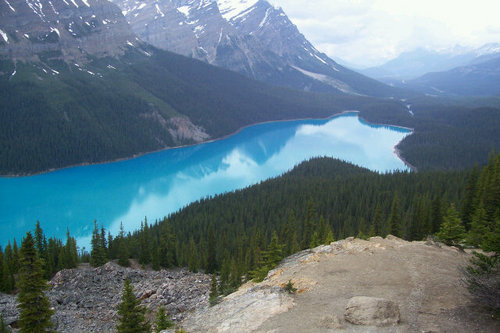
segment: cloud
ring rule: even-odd
[[[310,0],[306,3],[302,0],[269,0],[273,5],[281,6],[300,31],[320,50],[334,58],[339,58],[364,66],[380,64],[402,53],[419,47],[440,49],[453,47],[457,44],[476,47],[488,42],[500,42],[500,21],[497,17],[500,7],[500,3],[496,0],[457,1],[453,0],[335,0]]]

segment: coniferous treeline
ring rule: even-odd
[[[81,259],[78,255],[76,240],[71,236],[68,229],[66,241],[64,244],[61,240],[54,237],[47,239],[38,221],[37,220],[34,232],[33,241],[37,257],[40,261],[42,270],[43,279],[49,279],[57,272],[62,269],[69,268],[75,268]],[[3,251],[0,245],[0,291],[7,293],[14,291],[17,287],[18,275],[21,264],[20,261],[20,256],[16,240],[14,239],[12,244],[9,242]]]
[[[261,279],[282,258],[300,250],[350,236],[362,237],[391,234],[411,240],[419,240],[439,230],[450,202],[461,208],[468,171],[379,174],[345,163],[321,157],[302,164],[283,176],[246,189],[198,201],[177,213],[151,225],[145,220],[137,232],[109,240],[108,259],[117,259],[124,251],[116,251],[120,246],[130,256],[145,265],[151,264],[153,268],[185,266],[194,271],[201,269],[208,273],[218,272],[220,276],[220,292],[226,293],[237,287],[241,282],[242,277]]]
[[[327,117],[344,110],[360,110],[362,116],[371,122],[407,126],[416,130],[400,145],[404,158],[420,169],[457,168],[471,167],[474,162],[485,163],[487,154],[493,148],[500,149],[500,111],[499,106],[476,108],[434,99],[412,102],[413,116],[409,113],[404,102],[369,97],[312,93],[271,86],[247,79],[240,75],[165,51],[152,50],[152,57],[146,57],[139,52],[129,51],[121,59],[111,58],[96,59],[87,65],[88,69],[103,75],[99,79],[85,72],[75,71],[65,65],[58,67],[59,75],[46,75],[36,66],[0,60],[0,174],[24,174],[77,164],[102,162],[176,145],[191,143],[189,139],[179,141],[169,132],[176,127],[169,122],[169,118],[187,116],[194,124],[201,127],[214,138],[230,134],[242,127],[264,121],[293,119],[309,117],[318,118]],[[17,75],[11,77],[15,67]],[[116,70],[109,69],[108,65],[114,66]]]
[[[301,164],[282,176],[242,190],[200,200],[160,221],[150,224],[145,218],[139,230],[125,234],[123,229],[114,237],[95,222],[90,255],[83,254],[78,258],[75,240],[68,234],[66,244],[53,238],[47,241],[38,222],[34,234],[35,246],[43,264],[45,277],[49,279],[58,269],[75,267],[78,260],[89,260],[92,266],[99,266],[110,260],[118,259],[119,264],[126,266],[134,258],[141,264],[156,269],[183,266],[195,271],[201,269],[208,273],[219,273],[218,293],[228,293],[241,284],[243,278],[261,279],[284,257],[303,249],[351,236],[364,237],[392,234],[410,240],[419,240],[436,233],[448,244],[470,244],[500,253],[500,155],[492,154],[488,165],[481,170],[477,168],[468,171],[404,172],[381,174],[328,158],[318,158]],[[11,291],[15,286],[15,277],[19,268],[17,245],[15,241],[0,252],[1,286],[3,291]]]

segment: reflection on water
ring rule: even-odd
[[[408,134],[408,130],[386,126],[369,125],[359,120],[355,112],[325,120],[308,120],[268,123],[247,128],[237,134],[226,139],[195,146],[164,151],[121,162],[65,169],[37,176],[16,178],[0,178],[0,225],[3,231],[0,235],[0,245],[15,237],[19,240],[39,220],[46,234],[50,236],[64,237],[67,227],[80,240],[80,244],[86,244],[95,219],[116,235],[122,221],[126,230],[136,229],[145,216],[151,221],[161,218],[200,198],[245,187],[265,179],[279,175],[301,162],[312,157],[321,156],[335,157],[381,172],[408,168],[394,153],[394,146]]]

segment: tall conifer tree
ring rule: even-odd
[[[122,297],[122,303],[118,307],[118,314],[120,317],[119,325],[117,325],[117,333],[141,333],[150,332],[150,326],[145,317],[146,309],[140,305],[140,301],[135,297],[133,289],[129,279],[125,279]]]
[[[20,254],[20,265],[18,287],[19,287],[18,302],[18,307],[20,310],[19,324],[20,328],[20,332],[49,332],[53,326],[51,319],[53,312],[50,308],[50,303],[44,292],[48,287],[46,281],[44,281],[41,261],[38,257],[33,238],[30,232],[28,232],[22,243]]]

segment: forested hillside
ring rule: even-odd
[[[144,265],[151,265],[152,269],[186,266],[194,272],[200,269],[210,273],[219,272],[221,277],[219,292],[226,293],[237,287],[244,278],[261,278],[282,258],[303,249],[351,236],[364,237],[390,234],[410,240],[420,240],[435,233],[445,242],[451,244],[469,244],[500,253],[500,155],[491,154],[489,164],[481,169],[476,168],[468,171],[398,172],[391,174],[380,174],[339,161],[327,158],[318,158],[303,163],[282,176],[242,190],[198,201],[176,213],[152,224],[144,220],[140,230],[112,236],[95,223],[90,253],[80,252],[80,260],[99,266],[112,259],[117,259],[121,265],[129,265],[129,258],[134,258]],[[65,245],[59,240],[51,238],[47,240],[38,224],[34,233],[39,256],[45,260],[45,276],[50,277],[57,270],[68,267],[74,267],[77,253],[75,241],[69,234]],[[4,292],[13,290],[16,271],[19,267],[16,241],[0,252],[0,286]]]
[[[404,159],[419,170],[459,169],[470,168],[477,164],[481,165],[487,163],[489,153],[493,150],[500,151],[500,109],[496,101],[489,102],[484,100],[457,101],[429,98],[414,98],[410,105],[413,115],[406,110],[396,110],[388,104],[384,105],[383,101],[362,107],[360,116],[371,122],[404,126],[414,129],[414,133],[403,140],[398,146]],[[492,106],[481,106],[483,104]]]
[[[0,62],[0,174],[17,174],[37,172],[75,164],[102,162],[168,147],[192,143],[229,134],[244,126],[263,121],[313,117],[326,117],[346,109],[356,109],[369,102],[371,98],[308,93],[281,88],[274,88],[232,72],[208,65],[202,62],[145,46],[129,47],[124,57],[95,59],[85,65],[69,65],[61,61],[46,60],[57,74],[48,71],[45,64]],[[394,110],[402,107],[397,103],[391,103]]]

